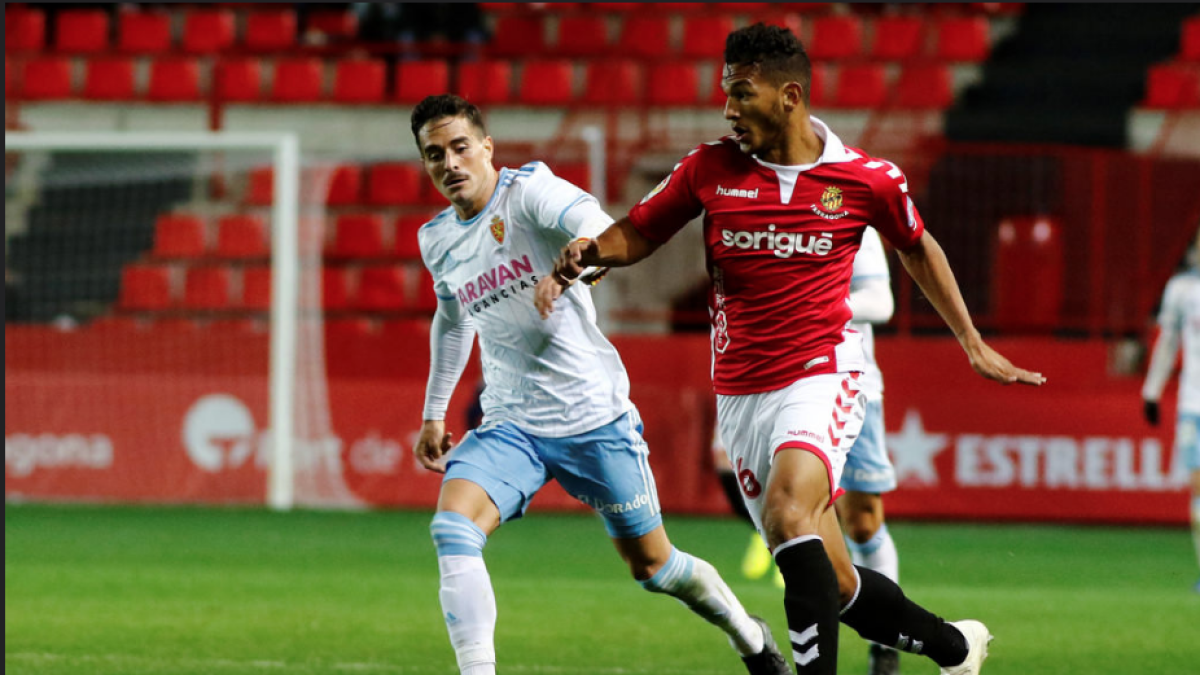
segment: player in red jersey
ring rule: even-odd
[[[985,344],[970,318],[943,251],[927,231],[909,196],[905,176],[896,166],[847,147],[823,123],[807,114],[811,66],[799,40],[787,29],[758,24],[732,32],[726,42],[723,85],[727,98],[724,114],[735,134],[696,148],[638,205],[594,240],[574,240],[562,251],[554,273],[540,281],[534,302],[546,317],[560,293],[588,266],[626,266],[647,257],[689,221],[704,212],[707,262],[710,274],[714,387],[718,396],[718,420],[746,502],[785,579],[785,604],[798,674],[835,673],[839,618],[869,640],[932,658],[946,675],[972,675],[980,670],[991,635],[979,621],[947,622],[912,602],[885,576],[851,563],[832,507],[844,459],[862,424],[863,397],[856,383],[864,361],[858,335],[846,326],[852,315],[847,303],[853,259],[866,226],[875,227],[899,252],[902,263],[953,331],[978,374],[1003,383],[1042,384],[1043,376],[1017,367]]]

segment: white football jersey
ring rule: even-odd
[[[564,292],[549,319],[542,320],[533,303],[535,283],[550,272],[561,249],[576,236],[596,236],[613,222],[589,193],[555,176],[545,164],[533,161],[517,170],[501,168],[495,193],[482,211],[467,222],[459,220],[453,207],[445,210],[419,230],[420,249],[440,303],[457,303],[457,316],[473,324],[480,343],[485,388],[481,398],[485,424],[507,421],[534,435],[559,438],[583,433],[607,424],[631,409],[628,375],[614,347],[598,329],[589,287],[578,282]]]
[[[890,275],[886,256],[880,236],[873,227],[868,227],[864,231],[861,245],[853,261],[852,274],[850,287],[852,294],[864,280],[872,278],[882,278],[890,283]],[[881,371],[875,358],[873,328],[871,323],[863,321],[852,321],[849,326],[863,334],[863,349],[865,357],[864,373],[859,383],[870,400],[879,400],[883,392],[883,381]]]
[[[1181,341],[1182,359],[1177,408],[1181,412],[1189,414],[1200,414],[1200,270],[1190,270],[1172,277],[1165,288],[1158,321],[1163,333],[1159,340],[1166,338],[1168,331]],[[1143,391],[1143,397],[1152,400],[1158,400],[1170,373],[1170,366],[1174,361],[1175,354],[1167,354],[1160,373],[1151,372],[1146,381]]]

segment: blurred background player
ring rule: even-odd
[[[848,455],[840,485],[846,492],[835,504],[854,564],[877,571],[898,583],[898,556],[895,544],[884,521],[882,493],[894,490],[896,486],[895,472],[887,453],[882,401],[883,379],[874,354],[873,324],[890,321],[894,308],[887,259],[880,236],[872,227],[864,231],[862,244],[854,259],[850,288],[850,303],[854,319],[850,326],[862,333],[866,366],[860,382],[867,399],[863,428]],[[714,460],[724,492],[734,512],[753,526],[753,521],[743,502],[736,475],[727,457],[725,447],[716,428],[713,439]],[[767,575],[774,561],[762,540],[755,531],[743,559],[742,572],[747,578],[756,579]],[[876,642],[869,647],[869,675],[890,675],[899,672],[899,652]],[[783,580],[776,567],[775,582],[783,588]]]
[[[730,32],[726,42],[722,87],[726,95],[724,115],[734,135],[696,147],[627,215],[594,239],[570,242],[560,254],[552,274],[539,282],[535,300],[543,317],[552,317],[554,302],[588,266],[629,266],[647,257],[702,212],[710,276],[714,388],[718,396],[718,420],[746,502],[785,579],[784,603],[798,674],[823,675],[836,672],[839,618],[867,639],[929,656],[948,675],[979,673],[992,635],[980,621],[948,622],[910,601],[892,579],[852,564],[832,506],[847,452],[861,429],[866,398],[857,382],[864,368],[860,334],[847,328],[852,313],[847,302],[852,264],[866,226],[874,227],[895,246],[905,267],[956,336],[976,373],[1002,383],[1043,384],[1042,375],[1018,368],[985,343],[972,321],[944,253],[920,220],[902,172],[892,164],[848,149],[826,125],[808,114],[811,65],[801,43],[790,30],[760,23]]]
[[[1190,510],[1192,534],[1198,561],[1200,561],[1200,229],[1187,255],[1186,269],[1171,278],[1164,289],[1158,321],[1160,333],[1155,346],[1142,392],[1144,417],[1153,426],[1159,423],[1159,400],[1173,369],[1177,352],[1182,348],[1182,365],[1178,388],[1175,452],[1184,454],[1190,473],[1191,503]],[[1193,588],[1200,594],[1200,579]]]
[[[514,170],[492,166],[493,146],[477,107],[454,95],[426,97],[413,111],[411,124],[428,176],[452,205],[419,230],[421,255],[433,278],[439,305],[431,326],[431,364],[421,431],[413,452],[424,468],[444,474],[431,532],[439,561],[441,610],[463,675],[495,675],[496,600],[482,553],[488,537],[503,523],[521,517],[537,492],[552,479],[603,517],[608,534],[636,580],[648,591],[670,595],[725,632],[752,675],[783,675],[789,671],[764,621],[749,616],[711,564],[674,548],[665,532],[638,411],[628,398],[629,381],[619,355],[597,327],[590,293],[582,283],[565,292],[563,311],[552,321],[541,321],[530,299],[538,276],[552,267],[554,253],[571,239],[598,234],[612,221],[591,195],[553,174],[538,161]],[[455,448],[443,422],[448,404],[478,331],[485,386],[481,399],[484,421]]]

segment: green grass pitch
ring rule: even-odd
[[[283,673],[451,675],[457,672],[438,608],[436,565],[425,512],[298,512],[283,515],[252,509],[37,506],[9,504],[5,514],[5,669],[8,674]],[[985,675],[1194,675],[1200,672],[1200,596],[1190,590],[1198,575],[1188,535],[1183,529],[898,523],[891,525],[900,550],[902,582],[910,596],[949,618],[982,618],[997,636]],[[741,666],[722,635],[669,598],[646,593],[633,583],[594,516],[535,514],[502,528],[488,544],[487,559],[498,597],[500,674],[652,675],[741,673]],[[716,564],[748,609],[769,619],[777,638],[787,635],[780,593],[769,580],[745,581],[737,572],[749,529],[735,520],[667,516],[667,527],[675,544]],[[865,673],[865,644],[853,632],[843,629],[839,673]],[[931,661],[906,654],[901,667],[906,674],[937,673]]]

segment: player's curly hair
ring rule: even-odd
[[[760,22],[734,31],[727,36],[724,57],[725,64],[758,64],[764,77],[773,85],[778,87],[790,82],[797,82],[802,86],[804,103],[808,107],[812,68],[810,60],[801,41],[790,29],[778,26],[767,25]]]
[[[414,138],[420,148],[419,130],[428,122],[444,117],[465,117],[469,123],[477,129],[482,137],[487,135],[482,113],[478,107],[461,97],[451,94],[430,95],[418,103],[411,115],[411,127]]]

